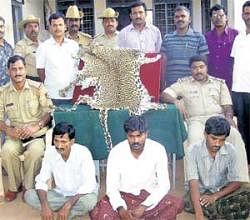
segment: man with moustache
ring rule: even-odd
[[[231,90],[232,82],[233,60],[230,56],[231,51],[234,40],[238,33],[238,31],[232,28],[228,27],[227,21],[228,22],[226,9],[222,5],[216,4],[210,9],[210,17],[212,22],[214,26],[213,30],[209,31],[205,35],[208,46],[209,51],[208,58],[208,73],[212,76],[214,76],[225,80],[229,90]]]
[[[31,15],[29,16],[19,23],[19,28],[24,30],[25,36],[25,38],[17,42],[15,46],[14,53],[24,57],[26,62],[26,68],[27,74],[26,78],[37,81],[41,81],[37,73],[36,66],[36,51],[40,43],[41,43],[38,37],[39,36],[40,26],[39,28],[40,23],[40,19],[34,16],[35,15]]]
[[[7,62],[10,56],[12,56],[13,53],[13,49],[9,43],[4,39],[5,31],[5,20],[4,18],[0,16],[0,86],[2,86],[6,84],[9,80],[9,77],[7,73]]]
[[[183,207],[183,202],[182,200],[168,194],[170,187],[168,169],[168,159],[164,147],[159,143],[147,138],[148,132],[147,124],[144,116],[137,116],[135,115],[128,118],[124,124],[124,130],[127,136],[127,140],[122,141],[111,150],[108,159],[107,165],[106,188],[107,195],[100,201],[90,215],[92,220],[115,219],[129,220],[140,219],[150,220],[154,219],[165,220],[176,219],[176,215],[182,211]]]
[[[173,84],[179,79],[183,77],[190,76],[190,70],[188,65],[190,57],[191,57],[197,54],[202,55],[208,55],[208,49],[206,41],[204,36],[200,33],[194,30],[190,26],[191,20],[190,13],[189,9],[184,6],[179,6],[175,9],[174,16],[174,23],[177,29],[173,33],[167,34],[164,36],[160,51],[165,59],[167,60],[166,65],[163,69],[163,71],[165,74],[165,81],[161,83],[162,89]]]
[[[59,13],[55,13],[50,15],[49,20],[50,31],[53,36],[39,45],[36,55],[37,67],[38,74],[41,80],[44,84],[48,91],[48,95],[52,100],[53,104],[57,106],[63,104],[70,104],[73,96],[73,89],[70,90],[66,95],[62,97],[59,92],[62,88],[63,89],[70,84],[76,77],[78,69],[79,58],[78,57],[79,46],[76,42],[65,37],[64,34],[65,28],[66,28],[63,15]]]
[[[47,146],[44,157],[40,173],[36,177],[36,184],[35,189],[28,190],[25,194],[25,201],[31,206],[40,210],[42,219],[50,220],[54,219],[67,220],[65,219],[72,220],[74,217],[86,214],[94,207],[97,201],[97,186],[95,176],[95,166],[90,152],[87,147],[75,143],[75,130],[73,126],[65,122],[61,122],[56,124],[53,130],[52,136],[53,144],[52,146]],[[48,189],[47,181],[53,178],[56,186],[52,189]]]
[[[185,197],[185,210],[195,214],[195,220],[205,220],[204,215],[209,219],[247,219],[250,211],[250,183],[242,185],[239,173],[240,171],[237,166],[238,161],[237,152],[237,147],[225,141],[230,132],[230,123],[223,117],[219,116],[215,116],[208,119],[205,124],[204,135],[204,139],[189,148],[186,155],[187,165],[187,179],[189,183],[189,189]]]
[[[108,47],[113,47],[111,48],[117,47],[118,33],[119,33],[117,30],[118,23],[118,19],[119,13],[115,11],[111,8],[106,8],[108,9],[105,9],[99,19],[102,19],[102,24],[104,29],[104,33],[96,36],[93,41],[93,43],[97,43]]]
[[[124,28],[119,32],[118,39],[118,46],[122,48],[127,48],[138,49],[146,53],[158,53],[160,50],[162,40],[160,31],[157,27],[153,25],[146,22],[146,18],[147,14],[146,13],[147,9],[145,3],[141,1],[140,1],[133,3],[130,7],[130,18],[132,22],[131,24]]]
[[[48,97],[47,92],[42,83],[26,79],[26,75],[25,62],[24,58],[18,55],[10,57],[7,64],[9,74],[11,81],[0,89],[0,131],[6,133],[6,139],[2,147],[1,157],[2,159],[2,164],[8,175],[8,190],[5,194],[5,201],[13,201],[16,197],[18,192],[23,189],[24,190],[34,188],[34,179],[40,168],[45,147],[44,139],[51,119],[52,103]],[[20,170],[21,162],[18,155],[25,154],[24,169],[24,180],[22,180]],[[6,115],[10,123],[6,124],[4,119]]]
[[[171,103],[175,104],[180,111],[182,113],[187,124],[188,136],[188,146],[183,150],[187,151],[188,147],[203,138],[204,127],[206,120],[212,116],[223,116],[228,120],[231,126],[231,132],[227,139],[227,141],[233,144],[237,149],[237,155],[239,163],[239,173],[241,181],[245,182],[249,181],[246,153],[244,143],[238,130],[233,120],[232,102],[230,94],[224,80],[210,76],[207,72],[207,62],[206,57],[200,55],[196,55],[190,58],[189,65],[191,70],[192,76],[182,78],[164,90],[161,97],[163,102]]]
[[[80,47],[85,46],[89,46],[92,41],[92,37],[90,35],[79,31],[80,27],[80,22],[84,15],[82,11],[79,11],[76,5],[71,5],[73,6],[69,6],[66,13],[66,17],[67,27],[68,29],[66,33],[65,32],[65,37],[66,37],[75,41],[79,44]]]

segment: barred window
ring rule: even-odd
[[[77,5],[79,10],[83,12],[84,14],[84,16],[82,20],[81,21],[81,25],[80,30],[93,36],[95,35],[94,16],[94,1],[92,0],[57,0],[57,10],[65,15],[68,7],[72,5]]]
[[[190,11],[191,13],[191,0],[155,0],[154,3],[154,13],[155,11],[154,17],[154,21],[155,25],[159,28],[163,37],[166,33],[170,33],[174,31],[175,30],[174,19],[174,11],[177,6],[182,5],[187,7]]]

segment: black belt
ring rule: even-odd
[[[35,139],[40,139],[40,138],[44,139],[45,138],[45,134],[37,137],[32,137],[24,139],[21,140],[22,143],[26,143]]]

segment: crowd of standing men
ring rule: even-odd
[[[248,64],[250,45],[250,1],[246,1],[242,8],[242,17],[246,26],[245,32],[239,33],[235,29],[228,27],[226,9],[221,5],[215,4],[209,12],[214,28],[204,35],[190,28],[191,18],[189,9],[179,5],[174,12],[175,32],[166,34],[162,39],[159,29],[155,26],[146,22],[146,4],[140,1],[131,5],[129,15],[132,23],[119,32],[117,30],[119,13],[110,8],[105,9],[98,18],[102,20],[104,31],[93,39],[90,35],[79,31],[80,22],[84,15],[75,5],[69,7],[65,16],[59,13],[52,13],[49,18],[49,28],[51,37],[43,42],[39,41],[40,19],[31,15],[19,23],[19,28],[23,30],[25,38],[17,42],[14,49],[4,38],[5,20],[0,15],[0,131],[6,135],[2,137],[1,157],[3,166],[8,175],[8,190],[4,196],[6,201],[14,201],[18,192],[23,191],[23,197],[28,204],[41,210],[42,219],[52,219],[55,211],[61,219],[71,219],[78,215],[82,215],[94,209],[90,215],[93,220],[116,219],[132,220],[143,218],[151,220],[155,218],[164,220],[175,219],[177,214],[183,209],[184,204],[182,200],[168,194],[170,187],[167,164],[167,155],[162,145],[147,138],[147,123],[143,116],[132,116],[124,124],[124,130],[128,138],[112,149],[108,158],[107,169],[107,195],[97,203],[97,186],[92,156],[87,148],[74,143],[75,131],[72,125],[62,122],[53,127],[53,146],[45,146],[44,137],[51,124],[51,114],[54,106],[72,103],[73,89],[62,98],[60,91],[76,78],[77,72],[83,64],[79,57],[79,50],[94,43],[110,47],[138,49],[146,53],[161,53],[165,62],[162,69],[164,75],[161,85],[161,101],[175,104],[182,114],[187,124],[188,142],[185,151],[185,177],[189,184],[185,204],[185,210],[195,213],[196,220],[204,220],[204,215],[211,219],[227,218],[232,219],[245,219],[250,213],[250,187],[241,183],[249,183],[250,145],[250,70]],[[21,163],[18,155],[25,153],[23,181],[19,168]],[[47,181],[54,178],[55,190],[48,190]],[[233,116],[237,118],[236,124]]]

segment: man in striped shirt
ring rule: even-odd
[[[164,71],[165,73],[165,82],[162,82],[162,89],[167,86],[169,86],[174,83],[180,78],[191,75],[191,73],[188,65],[190,57],[197,54],[202,55],[208,55],[208,47],[205,38],[202,34],[198,32],[193,30],[190,26],[191,20],[190,13],[189,9],[184,6],[178,6],[175,10],[174,18],[174,22],[176,26],[176,31],[170,34],[165,34],[160,51],[167,61]]]

